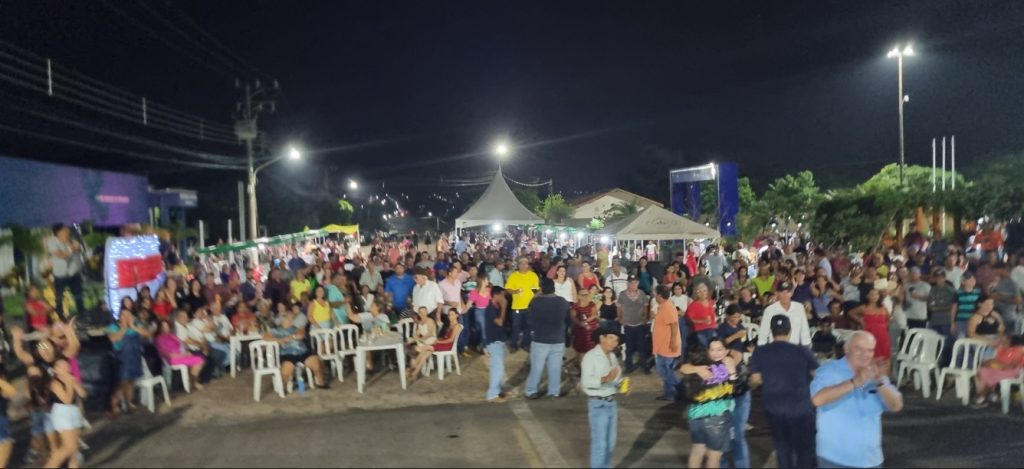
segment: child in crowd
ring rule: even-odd
[[[831,359],[835,358],[837,345],[838,347],[837,339],[832,332],[832,320],[829,316],[820,320],[818,325],[818,329],[812,338],[812,351],[819,361]]]

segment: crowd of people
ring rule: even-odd
[[[881,465],[880,413],[902,408],[902,397],[889,378],[894,348],[909,328],[931,328],[947,338],[947,351],[959,337],[979,338],[993,346],[978,375],[976,406],[987,405],[998,380],[1019,374],[1024,356],[1020,335],[1024,255],[1004,249],[1002,242],[975,250],[973,240],[958,244],[913,232],[902,245],[854,253],[843,244],[826,245],[799,236],[763,237],[750,246],[691,243],[676,253],[641,242],[645,249],[622,256],[616,244],[561,241],[518,231],[501,236],[475,235],[376,239],[364,250],[354,241],[328,239],[231,256],[197,258],[187,270],[175,268],[155,293],[145,287],[121,301],[118,318],[106,329],[116,358],[118,383],[110,399],[110,417],[134,409],[134,382],[147,371],[158,374],[167,366],[185,365],[196,389],[225,372],[231,359],[230,336],[255,334],[280,345],[283,379],[289,383],[300,367],[312,371],[312,387],[328,387],[328,368],[309,341],[311,331],[349,324],[387,328],[408,317],[413,320],[408,377],[415,381],[433,352],[484,355],[490,365],[486,401],[505,402],[504,367],[506,354],[528,351],[530,368],[524,390],[526,399],[563,397],[562,375],[578,372],[580,388],[588,397],[594,467],[607,467],[615,445],[616,395],[627,390],[626,375],[656,371],[664,384],[658,400],[688,402],[687,418],[693,445],[690,467],[717,467],[725,460],[737,467],[750,467],[744,434],[750,412],[751,388],[761,387],[780,467]],[[38,391],[30,401],[40,423],[32,448],[50,455],[47,464],[74,463],[82,417],[74,412],[84,395],[77,371],[75,333],[32,288],[26,298],[26,328],[44,337],[27,353],[16,328],[13,343]],[[843,441],[842,428],[853,425],[862,431],[860,439]],[[839,341],[832,329],[859,331]],[[366,369],[383,366],[383,360],[370,359]],[[4,384],[0,381],[0,405],[6,405]]]

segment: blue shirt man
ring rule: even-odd
[[[882,366],[874,358],[875,339],[869,332],[857,331],[846,344],[846,356],[842,359],[830,362],[820,368],[810,386],[812,402],[817,408],[817,447],[818,467],[879,467],[884,461],[881,442],[882,434],[881,415],[886,410],[897,412],[902,409],[903,403],[901,394],[889,381]]]
[[[395,311],[404,311],[407,307],[409,298],[415,285],[414,279],[409,275],[405,275],[405,266],[401,264],[397,264],[394,270],[395,274],[389,277],[385,283],[385,291],[390,297]]]

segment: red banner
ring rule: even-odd
[[[142,258],[117,260],[116,263],[118,274],[118,288],[134,288],[138,285],[154,279],[163,271],[163,264],[161,256],[157,254]]]

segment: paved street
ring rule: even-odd
[[[197,426],[176,422],[182,409],[154,416],[144,414],[120,420],[90,436],[89,465],[108,467],[154,467],[158,466],[213,467],[365,466],[386,467],[578,467],[587,465],[589,448],[584,399],[574,396],[552,401],[513,400],[503,405],[475,404],[424,406],[372,411],[354,411],[307,417],[286,416]],[[993,409],[975,411],[950,401],[926,401],[911,393],[904,413],[886,418],[885,441],[886,465],[890,467],[1016,467],[1024,456],[1024,446],[1018,442],[1023,422],[1018,406],[1009,417]],[[617,467],[684,467],[690,443],[681,418],[683,408],[654,401],[651,393],[639,393],[622,400],[618,444],[613,460]],[[756,398],[751,420],[756,429],[748,434],[754,467],[764,467],[772,449]]]

